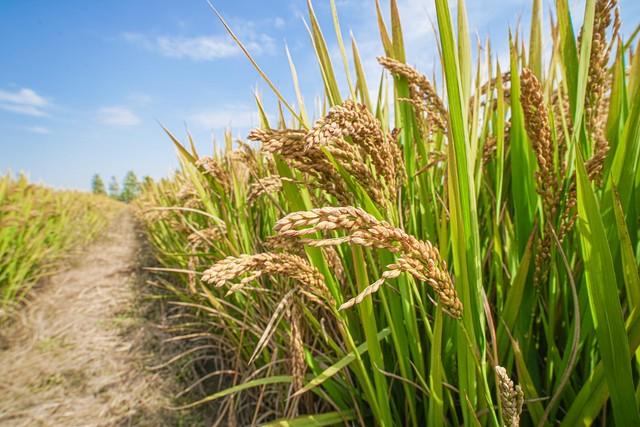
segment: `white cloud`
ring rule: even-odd
[[[28,126],[30,127],[25,127],[24,129],[29,132],[42,135],[50,134],[51,132],[48,128],[40,126]]]
[[[98,112],[98,118],[100,122],[110,125],[123,127],[127,127],[136,125],[140,122],[140,118],[131,110],[125,107],[120,106],[102,107]]]
[[[281,17],[277,17],[273,20],[273,24],[275,28],[280,29],[284,28],[286,24],[286,21]]]
[[[23,88],[14,92],[0,90],[0,109],[26,115],[35,116],[48,116],[48,113],[44,109],[49,106],[49,101],[35,92],[34,90],[27,88]]]
[[[247,107],[241,106],[231,106],[221,109],[204,110],[194,113],[189,116],[188,122],[207,130],[221,129],[229,127],[238,128],[246,128],[259,125],[259,121],[257,113],[253,110]]]
[[[410,41],[414,41],[418,40],[424,42],[433,38],[433,28],[430,20],[436,21],[435,2],[426,2],[419,0],[405,0],[398,3],[402,27],[405,39]]]
[[[137,33],[127,33],[123,34],[125,40],[144,49],[158,53],[166,57],[180,59],[189,59],[195,61],[210,61],[237,56],[242,53],[234,41],[227,35],[210,35],[190,37],[176,36],[153,36]],[[247,30],[241,32],[241,39],[249,51],[253,54],[271,53],[276,49],[273,39],[268,35],[255,32],[252,25],[246,25]]]

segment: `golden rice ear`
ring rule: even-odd
[[[319,148],[312,148],[306,149],[305,144],[306,131],[302,130],[286,129],[279,130],[269,129],[255,129],[250,132],[248,139],[261,142],[261,150],[270,153],[276,153],[283,157],[290,165],[317,182],[322,183],[322,189],[341,202],[346,202],[352,197],[346,189],[342,179],[324,153]]]
[[[287,129],[276,130],[268,129],[255,129],[249,135],[249,139],[261,142],[263,151],[280,154],[294,167],[322,184],[322,188],[341,202],[351,203],[354,195],[347,191],[344,179],[338,171],[335,162],[357,181],[369,194],[374,201],[382,206],[396,201],[397,191],[404,176],[404,166],[395,133],[386,136],[381,124],[366,107],[351,100],[346,100],[343,104],[333,106],[325,117],[318,120],[310,131]]]
[[[319,297],[323,299],[333,306],[335,302],[326,285],[322,274],[302,257],[287,253],[276,253],[267,252],[253,255],[242,255],[238,257],[230,256],[219,261],[203,272],[202,281],[220,287],[241,277],[240,282],[233,284],[230,291],[234,292],[240,290],[248,283],[264,275],[281,275],[296,281],[307,295]]]
[[[421,241],[384,221],[380,221],[360,208],[350,207],[327,207],[292,213],[279,220],[275,226],[275,230],[279,235],[294,238],[309,235],[317,232],[344,231],[349,234],[343,237],[323,239],[305,239],[304,243],[314,246],[330,246],[347,243],[368,247],[386,249],[401,256],[394,264],[390,264],[380,279],[369,286],[358,295],[342,305],[339,309],[345,309],[362,302],[364,298],[378,291],[386,279],[398,277],[400,273],[405,272],[430,285],[438,296],[439,302],[452,317],[458,318],[462,317],[462,304],[458,297],[447,269],[446,262],[441,258],[438,250],[428,241]]]
[[[519,385],[515,385],[509,377],[505,369],[500,366],[496,366],[495,369],[498,379],[498,387],[499,397],[501,404],[503,416],[503,420],[508,427],[515,427],[519,426],[524,400],[524,393]]]
[[[534,280],[535,285],[545,282],[548,274],[548,265],[551,255],[552,240],[549,228],[555,219],[558,206],[560,189],[554,165],[554,150],[548,116],[541,85],[534,73],[529,68],[524,68],[521,74],[521,94],[520,98],[524,114],[526,130],[537,160],[538,168],[536,172],[536,181],[537,191],[541,197],[545,219],[543,236],[536,244],[536,269]]]
[[[275,193],[279,192],[282,188],[283,179],[287,179],[276,175],[272,175],[267,177],[258,179],[256,182],[252,183],[249,187],[249,191],[247,196],[247,200],[250,204],[254,202],[261,196],[265,194]]]
[[[420,117],[424,119],[427,131],[433,127],[441,132],[446,132],[447,126],[447,117],[448,113],[444,105],[444,103],[427,77],[419,72],[414,68],[404,63],[389,57],[378,57],[377,59],[381,66],[397,77],[405,77],[409,85],[410,97],[407,101],[411,103],[416,109]]]
[[[536,173],[537,189],[543,199],[543,203],[546,215],[551,218],[555,215],[558,184],[554,168],[553,145],[548,118],[548,112],[544,102],[541,84],[531,70],[524,68],[521,75],[521,99],[525,120],[525,127],[538,163],[538,172]]]
[[[389,195],[392,201],[395,197],[395,190],[398,186],[397,177],[402,175],[403,165],[400,158],[396,139],[396,135],[385,135],[381,124],[363,104],[359,104],[351,100],[347,100],[343,104],[332,107],[325,117],[317,121],[305,138],[307,148],[314,146],[326,146],[330,152],[335,151],[339,156],[339,150],[346,151],[356,148],[360,162],[366,162],[370,159],[376,171],[377,175],[383,178],[382,184],[392,190]],[[344,138],[349,138],[349,143]]]
[[[395,165],[386,139],[380,123],[363,105],[347,100],[343,104],[332,106],[326,116],[316,121],[313,127],[305,137],[305,150],[325,150],[351,175],[363,186],[377,203],[384,205],[387,200],[394,200],[395,191],[389,191],[389,187],[395,189]],[[375,173],[369,168],[369,161],[373,166]]]
[[[608,63],[612,44],[607,41],[607,31],[612,23],[612,11],[616,10],[614,28],[612,34],[612,41],[614,40],[619,28],[619,19],[617,5],[617,0],[597,0],[596,6],[588,75],[585,103],[585,123],[589,134],[594,144],[591,157],[585,164],[589,179],[593,181],[599,181],[607,154],[609,150],[609,143],[606,137],[606,123],[608,111],[608,101],[605,96],[610,87],[612,75],[608,67]]]
[[[225,169],[222,165],[219,160],[209,156],[206,156],[199,159],[194,164],[199,168],[206,174],[210,176],[221,185],[223,189],[229,189],[231,185],[231,178]]]

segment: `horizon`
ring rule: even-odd
[[[7,24],[0,31],[3,41],[0,54],[11,59],[0,71],[0,147],[0,175],[24,173],[32,181],[56,188],[87,191],[94,173],[106,180],[115,175],[120,181],[129,170],[158,179],[170,175],[178,166],[173,146],[159,124],[164,125],[182,141],[189,129],[201,153],[210,153],[216,140],[222,141],[224,130],[230,127],[235,138],[244,139],[250,128],[258,124],[253,92],[257,89],[272,118],[277,110],[277,100],[233,42],[205,0],[176,3],[169,0],[130,2],[120,0],[103,4],[71,0],[53,5],[36,0],[3,2],[0,8]],[[302,17],[306,14],[306,2],[281,0],[267,4],[246,1],[213,3],[288,101],[295,99],[285,47],[289,49],[297,70],[307,109],[313,113],[323,92],[314,56]],[[520,23],[520,32],[527,38],[529,0],[493,1],[467,5],[470,31],[483,41],[490,37],[495,58],[505,58],[507,31]],[[374,58],[382,53],[375,16],[373,0],[337,1],[344,40],[353,32],[361,53],[370,87],[376,87],[382,73]],[[427,74],[440,74],[433,69],[437,53],[430,21],[436,19],[431,1],[404,0],[399,3],[402,23],[406,36],[408,62]],[[326,36],[335,69],[342,68],[328,2],[314,2],[313,6]],[[640,3],[621,0],[622,17],[640,14]],[[544,8],[543,26],[549,26],[549,10]],[[575,7],[574,20],[580,20],[581,7]],[[634,29],[623,25],[622,32],[627,35]]]

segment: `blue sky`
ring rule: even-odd
[[[236,137],[243,137],[256,122],[253,93],[257,87],[268,109],[275,111],[275,99],[228,36],[204,0],[120,0],[98,1],[74,0],[0,0],[0,59],[0,173],[24,171],[33,180],[62,188],[88,189],[93,173],[121,178],[130,168],[140,175],[165,176],[176,167],[175,151],[157,123],[162,123],[182,138],[187,125],[202,152],[210,152],[213,139],[221,140],[224,128],[230,125]],[[320,78],[303,20],[307,8],[304,0],[234,1],[218,0],[213,2],[254,54],[258,62],[290,101],[294,99],[284,45],[288,45],[297,68],[308,109],[321,93]],[[505,34],[520,20],[526,33],[531,0],[467,0],[470,29],[484,40],[489,35],[499,58],[506,54]],[[352,30],[362,53],[370,86],[374,86],[381,75],[374,58],[381,53],[372,0],[337,0],[345,38]],[[430,74],[436,53],[429,17],[435,19],[432,0],[399,0],[408,49],[408,61]],[[337,54],[328,1],[316,0],[314,6],[333,53]],[[639,0],[621,0],[624,29],[628,35],[640,14]],[[341,71],[337,56],[334,66]],[[574,0],[578,10],[582,1]]]

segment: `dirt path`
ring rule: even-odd
[[[139,243],[132,214],[126,210],[115,219],[102,239],[85,250],[69,269],[55,276],[36,291],[31,302],[22,309],[14,324],[1,333],[6,337],[5,349],[0,349],[0,426],[71,426],[158,425],[167,424],[166,386],[160,376],[145,368],[155,361],[143,344],[150,326],[136,307],[137,266]]]

